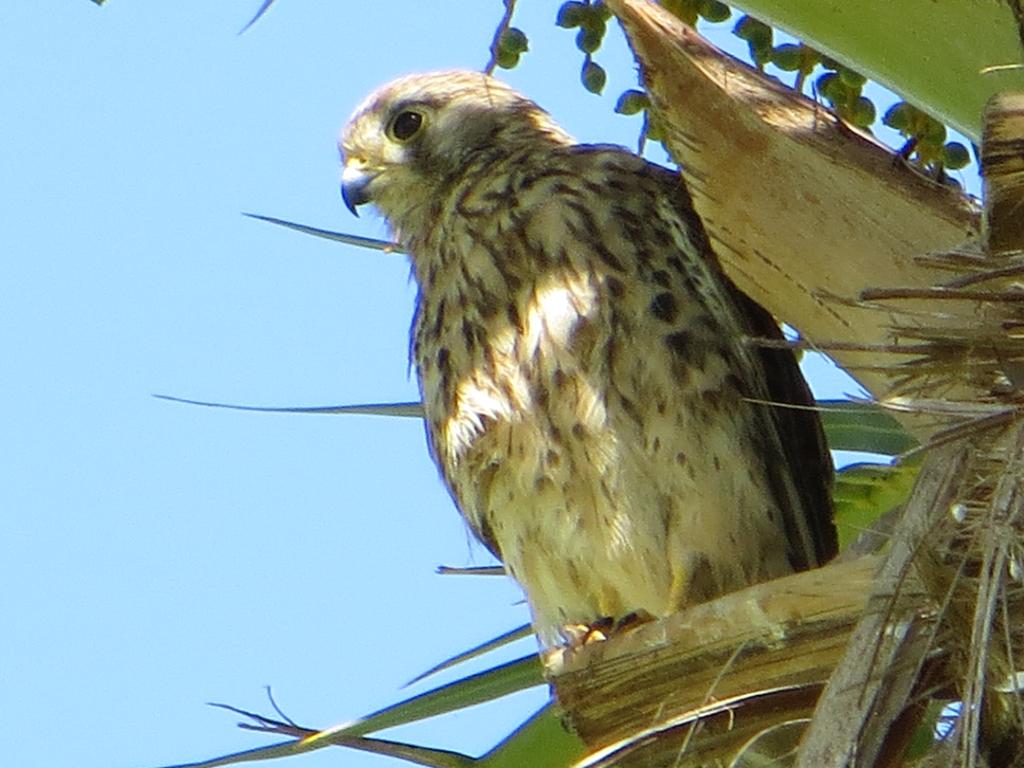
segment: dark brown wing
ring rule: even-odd
[[[818,412],[813,410],[814,400],[791,349],[758,346],[754,358],[762,364],[767,399],[777,406],[767,405],[781,445],[782,455],[775,460],[769,459],[769,474],[778,498],[787,507],[785,500],[793,498],[789,480],[797,495],[801,510],[786,510],[784,522],[790,547],[789,558],[794,569],[801,570],[824,564],[838,553],[838,540],[833,518],[832,487],[834,470]],[[704,257],[707,264],[730,292],[742,323],[751,338],[783,339],[781,328],[769,312],[735,286],[722,269],[684,182],[679,174],[652,164],[653,173],[660,176],[677,212],[686,223],[692,244]],[[802,514],[813,551],[807,553],[806,539],[794,514]],[[773,440],[768,439],[765,444],[768,452],[775,452]],[[751,396],[762,397],[751,391]]]
[[[814,400],[791,349],[758,346],[758,351],[764,370],[770,401],[779,405],[769,407],[781,441],[784,454],[780,471],[790,471],[806,515],[806,520],[815,548],[816,562],[808,563],[803,567],[822,565],[838,553],[837,535],[833,519],[832,488],[834,470],[818,412],[812,409]],[[737,306],[747,321],[751,338],[784,339],[780,328],[770,313],[730,283]]]

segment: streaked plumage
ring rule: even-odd
[[[829,497],[831,466],[816,415],[808,411],[767,406],[766,400],[807,406],[811,399],[790,352],[747,344],[747,337],[780,337],[776,323],[723,276],[679,176],[618,147],[578,145],[531,101],[478,72],[445,72],[402,78],[376,91],[359,107],[342,133],[343,192],[350,207],[373,201],[410,257],[419,292],[411,349],[423,396],[430,449],[465,520],[525,589],[542,643],[555,643],[562,627],[641,613],[660,616],[736,588],[820,564],[836,552]]]

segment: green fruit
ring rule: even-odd
[[[699,15],[699,0],[662,0],[661,5],[672,14],[688,25],[695,26]]]
[[[520,54],[516,52],[512,52],[507,50],[499,50],[496,60],[497,65],[504,69],[513,69],[518,65]]]
[[[941,145],[945,142],[947,134],[947,130],[944,124],[933,118],[923,115],[924,119],[924,125],[920,135],[921,141],[934,145]]]
[[[581,80],[584,87],[592,93],[597,94],[601,93],[606,83],[607,75],[604,68],[592,61],[585,62],[581,72]]]
[[[958,142],[949,142],[944,146],[942,156],[942,161],[945,167],[954,170],[958,170],[964,167],[970,163],[970,154],[968,149],[962,144]]]
[[[644,92],[637,90],[627,90],[620,95],[615,107],[615,112],[624,115],[632,115],[637,114],[648,108],[650,105],[649,97]]]
[[[528,51],[528,38],[522,30],[514,27],[511,27],[503,31],[499,42],[499,46],[502,50],[518,54]]]
[[[859,73],[846,67],[839,66],[836,71],[844,84],[853,89],[859,89],[863,87],[867,80],[867,78]]]
[[[902,132],[909,129],[913,119],[913,108],[907,102],[901,102],[888,109],[882,119],[883,124],[894,129]]]
[[[586,14],[587,4],[573,0],[562,5],[559,9],[556,18],[556,24],[561,27],[566,28],[574,28],[581,25]]]
[[[710,22],[715,23],[722,22],[728,19],[731,15],[731,11],[729,7],[718,0],[706,0],[701,6],[699,12],[700,16]]]
[[[858,127],[867,128],[875,122],[876,116],[876,109],[872,101],[866,97],[861,96],[857,98],[849,111],[849,122]]]
[[[733,31],[739,37],[751,43],[755,43],[760,47],[771,46],[773,41],[773,32],[771,27],[749,16],[743,16],[736,24]]]
[[[599,33],[592,29],[584,26],[580,28],[576,38],[576,44],[579,49],[585,53],[590,54],[596,52],[601,46],[603,35],[603,27]]]
[[[775,66],[784,71],[796,71],[800,69],[804,60],[802,46],[793,44],[783,44],[773,49],[771,55],[771,61]]]
[[[816,82],[816,86],[818,91],[822,96],[830,101],[833,105],[846,103],[849,98],[849,91],[835,72],[827,72],[819,77]]]

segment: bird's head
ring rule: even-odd
[[[536,146],[536,142],[563,145],[573,142],[540,107],[502,83],[476,71],[449,71],[409,76],[393,81],[374,92],[358,107],[342,131],[339,144],[343,160],[341,190],[346,205],[354,214],[358,205],[372,202],[397,230],[413,223],[416,213],[442,201],[471,162],[491,156],[500,157],[525,146]]]

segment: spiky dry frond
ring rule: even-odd
[[[887,403],[926,445],[922,472],[876,575],[866,561],[838,564],[722,598],[581,652],[550,667],[559,699],[582,737],[597,750],[587,765],[903,765],[905,747],[929,701],[960,702],[959,716],[944,741],[934,741],[922,765],[1011,766],[1024,762],[1024,514],[1020,513],[1024,488],[1024,280],[1024,99],[1004,97],[990,107],[984,147],[987,229],[968,200],[904,168],[880,146],[850,131],[816,106],[722,54],[655,5],[637,0],[607,0],[627,31],[670,147],[692,184],[695,202],[733,278],[814,344],[825,346],[881,402]],[[791,601],[790,624],[766,607]],[[853,602],[845,587],[857,583],[862,591]]]

